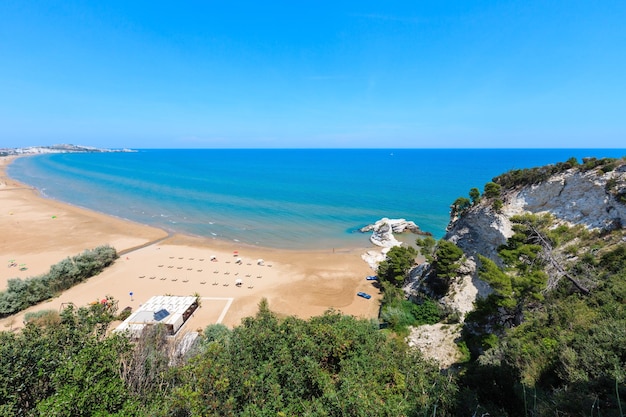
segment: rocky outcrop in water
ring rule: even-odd
[[[394,234],[407,232],[423,235],[429,235],[429,233],[423,231],[412,221],[408,221],[405,219],[394,219],[382,218],[375,223],[364,227],[360,229],[360,232],[366,233],[371,231],[372,233],[370,240],[374,245],[388,248],[401,245],[401,243],[395,238]]]
[[[387,252],[393,247],[402,245],[402,242],[396,239],[395,234],[409,232],[421,235],[430,235],[430,233],[422,231],[413,221],[408,221],[405,219],[393,219],[383,218],[374,223],[359,229],[361,233],[373,232],[369,239],[373,244],[383,249],[380,250],[369,250],[360,257],[365,261],[375,272],[378,268],[379,263],[386,259]]]

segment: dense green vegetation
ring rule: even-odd
[[[463,216],[469,209],[477,204],[481,201],[481,196],[479,188],[471,188],[469,192],[469,199],[466,197],[460,197],[455,200],[451,206],[451,217]],[[499,211],[502,207],[503,203],[501,199],[502,187],[500,184],[493,182],[488,182],[484,187],[483,197],[492,200],[492,205],[495,211]]]
[[[56,416],[123,415],[134,415],[128,411],[135,407],[136,402],[120,377],[119,366],[121,360],[132,348],[127,338],[119,336],[104,337],[104,330],[114,316],[108,305],[99,304],[74,311],[71,306],[60,314],[48,315],[48,320],[31,320],[20,333],[0,332],[0,416],[29,416],[33,415]]]
[[[451,409],[454,397],[454,385],[400,340],[387,337],[378,331],[376,325],[332,312],[306,321],[291,317],[279,319],[262,304],[256,317],[246,319],[229,334],[207,344],[203,352],[177,371],[175,376],[181,383],[173,392],[170,410],[176,415],[261,415],[274,416],[309,415],[390,416],[430,414],[439,410],[444,413]]]
[[[451,207],[451,212],[453,217],[454,216],[461,215],[466,212],[468,208],[470,208],[472,204],[470,199],[469,199],[465,197],[458,197],[453,203]]]
[[[442,320],[446,315],[442,306],[434,300],[425,295],[409,301],[401,288],[407,280],[409,271],[414,267],[417,251],[412,247],[399,246],[390,249],[385,260],[379,264],[378,275],[383,295],[379,319],[399,335],[407,336],[409,326],[417,326],[425,324],[434,324]],[[445,292],[450,280],[455,274],[459,266],[459,262],[464,252],[452,243],[444,240],[437,242],[430,236],[417,239],[416,243],[422,255],[433,264],[435,273],[431,280],[438,280],[441,292]],[[435,288],[435,283],[431,282],[431,287]]]
[[[427,262],[431,262],[432,264],[433,259],[434,251],[437,242],[434,238],[430,236],[425,237],[416,239],[416,244],[420,249],[420,254],[425,258]]]
[[[581,227],[555,226],[550,216],[523,215],[513,218],[515,233],[498,252],[505,265],[503,270],[486,258],[480,257],[480,277],[491,284],[494,293],[478,303],[475,310],[465,320],[465,338],[476,360],[466,371],[460,381],[473,411],[478,407],[493,415],[520,416],[524,415],[623,416],[626,394],[626,310],[626,245],[621,239],[621,233],[589,232]]]
[[[590,171],[594,169],[599,169],[603,172],[608,172],[613,170],[616,166],[618,160],[614,158],[584,158],[581,165],[576,158],[572,157],[566,161],[540,167],[511,170],[494,178],[492,181],[507,189],[511,189],[519,186],[523,186],[535,184],[545,181],[551,176],[565,171],[572,168],[577,167],[582,172]]]
[[[437,302],[427,297],[422,297],[417,300],[407,300],[402,289],[393,286],[389,284],[383,284],[383,298],[381,307],[379,320],[399,335],[403,336],[407,336],[409,326],[415,326],[438,323],[445,315],[443,310]]]
[[[619,227],[601,231],[590,231],[581,226],[570,226],[558,223],[549,215],[525,215],[512,218],[514,235],[498,251],[501,265],[479,255],[479,277],[490,284],[494,293],[476,303],[475,310],[466,317],[462,346],[470,349],[472,361],[459,372],[459,392],[458,415],[543,416],[624,416],[626,401],[626,349],[623,342],[626,338],[626,245],[623,230]],[[515,187],[531,185],[544,181],[551,175],[576,167],[582,172],[598,170],[600,174],[612,171],[622,162],[618,160],[587,158],[580,164],[574,158],[552,166],[507,172],[486,185],[482,198],[475,188],[470,191],[470,205],[464,196],[456,200],[452,207],[453,214],[462,215],[481,198],[489,199],[495,211],[502,209],[503,192]],[[418,240],[421,251],[433,265],[427,284],[431,291],[443,296],[449,290],[441,285],[447,275],[454,279],[457,268],[456,256],[446,256],[446,249],[452,254],[449,247]],[[615,179],[608,179],[605,189],[620,201],[626,201],[626,194]],[[435,250],[443,246],[439,254],[449,260],[438,267]]]
[[[426,279],[429,287],[436,295],[441,296],[445,295],[448,291],[452,279],[458,275],[458,271],[463,255],[463,251],[452,242],[441,239],[437,243],[432,258],[432,265],[431,272]]]
[[[480,192],[478,188],[471,188],[469,192],[469,199],[466,197],[460,197],[456,199],[453,203],[451,207],[451,217],[459,216],[463,215],[469,208],[475,205],[479,202],[481,197]]]
[[[390,283],[393,285],[398,287],[403,285],[410,270],[414,265],[417,252],[413,247],[397,246],[391,248],[386,255],[386,259],[379,263],[378,276],[381,281]]]
[[[400,287],[406,282],[410,269],[414,266],[417,253],[412,247],[401,247],[393,247],[388,253],[386,259],[379,264],[378,274],[383,294],[379,319],[396,333],[403,336],[407,336],[409,326],[415,326],[438,323],[448,315],[445,309],[435,300],[425,294],[409,301]],[[431,263],[433,272],[429,278],[429,285],[432,290],[441,295],[446,292],[451,280],[457,273],[463,253],[461,249],[452,243],[444,240],[436,242],[432,237],[428,236],[415,241],[421,253]]]
[[[196,350],[181,360],[173,361],[169,341],[158,326],[150,328],[139,341],[133,343],[117,333],[104,338],[104,330],[116,313],[108,306],[97,305],[77,310],[69,308],[54,320],[30,322],[21,333],[0,332],[0,416],[106,416],[274,416],[321,415],[354,416],[449,415],[453,410],[456,392],[454,381],[439,372],[436,365],[426,361],[400,339],[379,331],[376,324],[331,312],[307,321],[293,317],[277,318],[263,301],[256,316],[244,319],[241,325],[231,330],[219,325],[207,327]]]
[[[23,280],[19,278],[9,279],[7,289],[0,293],[0,318],[9,316],[47,299],[52,298],[55,294],[67,289],[99,273],[117,258],[116,250],[109,246],[101,246],[91,250],[87,250],[80,254],[66,259],[51,267],[49,273]]]

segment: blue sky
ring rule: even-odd
[[[106,147],[161,148],[263,147],[626,147],[626,1],[534,1],[347,1],[343,2],[137,1],[43,1],[3,0],[0,4],[0,147],[70,143]]]

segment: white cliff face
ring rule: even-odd
[[[476,298],[488,293],[483,282],[478,279],[475,264],[478,253],[501,265],[501,261],[497,254],[498,247],[506,242],[513,233],[510,218],[515,215],[526,213],[540,214],[549,213],[562,222],[583,225],[591,229],[610,229],[626,227],[626,204],[617,200],[616,195],[626,195],[626,163],[610,172],[604,173],[596,169],[586,172],[581,172],[575,168],[553,176],[541,183],[507,192],[504,197],[504,204],[499,214],[492,209],[492,201],[484,200],[464,213],[461,217],[451,221],[445,238],[463,249],[474,268],[459,277],[459,286],[454,292],[463,299]],[[465,307],[459,306],[458,310],[466,313]],[[454,305],[455,300],[449,300]]]
[[[485,298],[493,291],[489,285],[476,277],[475,278],[476,263],[472,257],[465,259],[459,271],[459,276],[454,279],[450,284],[450,288],[447,294],[439,300],[440,303],[449,307],[459,313],[461,320],[474,309],[474,303],[477,298]],[[423,280],[429,271],[430,264],[426,263],[422,263],[411,270],[407,283],[403,286],[403,290],[408,297],[417,297],[421,293],[420,286]]]
[[[512,212],[510,209],[507,214],[495,212],[490,206],[480,205],[469,210],[460,218],[455,220],[452,224],[444,238],[454,243],[461,248],[465,252],[467,256],[474,256],[478,253],[488,257],[498,263],[497,249],[500,245],[505,244],[508,238],[512,236],[513,232],[509,216]],[[521,210],[515,213],[520,214]]]
[[[615,196],[607,191],[607,182],[612,180],[617,188],[626,183],[626,170],[619,169],[601,175],[595,170],[584,173],[568,171],[562,174],[551,177],[548,181],[529,187],[524,188],[515,195],[513,203],[521,206],[526,211],[534,213],[549,212],[557,218],[575,224],[581,224],[592,229],[613,228],[626,226],[626,205],[616,200]]]
[[[461,266],[458,277],[452,281],[447,295],[442,298],[441,302],[455,310],[460,314],[461,320],[463,320],[467,314],[473,310],[475,300],[479,298],[485,298],[493,292],[492,288],[486,283],[475,276],[476,267],[476,263],[473,258],[468,258]]]
[[[573,224],[581,224],[591,229],[618,228],[626,227],[626,204],[618,201],[614,194],[626,191],[626,164],[606,174],[596,170],[581,173],[575,168],[553,176],[541,183],[508,192],[504,199],[504,205],[500,213],[496,213],[491,207],[491,202],[486,200],[471,208],[459,218],[451,222],[445,238],[453,242],[463,249],[469,257],[479,253],[498,263],[497,250],[513,234],[510,220],[512,216],[524,213],[549,213],[559,220]],[[607,183],[612,184],[613,193],[607,189]]]
[[[454,243],[462,249],[468,258],[476,260],[476,254],[480,254],[489,258],[501,266],[501,261],[497,254],[498,247],[506,242],[513,233],[510,217],[524,213],[549,213],[559,220],[572,224],[581,224],[591,229],[626,227],[626,204],[618,201],[614,194],[626,193],[626,165],[622,165],[613,171],[606,173],[596,170],[581,173],[575,168],[553,176],[541,183],[508,192],[504,198],[504,204],[499,214],[492,209],[490,200],[484,200],[451,222],[444,238]],[[482,292],[468,284],[466,288],[477,295]],[[469,275],[473,276],[473,281],[478,282],[475,268]],[[607,182],[612,186],[607,188]]]
[[[492,201],[485,199],[469,209],[460,217],[451,221],[444,239],[452,241],[464,251],[467,258],[462,266],[459,276],[451,282],[449,293],[441,299],[442,303],[451,307],[460,313],[461,319],[472,310],[474,301],[485,297],[492,291],[488,284],[478,278],[476,262],[478,254],[484,255],[498,264],[502,264],[496,251],[513,233],[510,217],[525,213],[549,213],[562,222],[583,225],[590,229],[605,229],[626,228],[626,203],[619,201],[616,195],[626,196],[626,163],[605,174],[597,169],[586,172],[580,172],[575,168],[554,176],[539,184],[523,187],[506,193],[503,199],[504,205],[498,214],[492,208]],[[454,353],[453,339],[460,336],[460,327],[437,340],[436,347],[431,336],[425,336],[424,326],[412,330],[410,339],[414,345],[419,347],[425,355],[439,360],[443,368],[446,364],[446,357]],[[411,275],[411,280],[404,290],[409,294],[418,290],[421,279],[428,271],[422,268]],[[428,332],[444,332],[433,327]],[[451,354],[446,356],[441,354],[442,350]]]

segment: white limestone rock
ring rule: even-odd
[[[380,263],[386,259],[386,255],[390,248],[384,248],[380,251],[374,250],[369,250],[365,253],[361,255],[361,258],[369,265],[372,270],[377,271]]]
[[[497,248],[506,242],[509,237],[513,234],[511,223],[508,215],[497,213],[488,206],[480,205],[467,211],[462,217],[455,220],[450,224],[449,229],[444,238],[454,243],[462,249],[468,257],[474,256],[478,253],[491,259],[495,262],[500,262],[497,252]]]
[[[626,192],[626,166],[622,165],[613,171],[606,173],[596,170],[581,173],[575,168],[551,177],[546,181],[509,192],[505,195],[503,206],[499,214],[494,211],[489,200],[485,200],[468,210],[459,218],[453,219],[444,238],[455,243],[469,256],[479,253],[498,263],[497,248],[504,243],[513,234],[510,217],[524,213],[531,213],[535,214],[550,213],[559,220],[571,224],[581,224],[591,229],[609,229],[626,227],[626,205],[618,201],[614,195],[607,190],[607,182],[611,181],[619,192]]]
[[[476,300],[488,296],[492,291],[489,285],[477,277],[477,254],[481,254],[501,265],[497,250],[513,233],[510,217],[525,213],[541,214],[549,213],[562,223],[579,224],[591,229],[626,229],[626,205],[615,196],[626,196],[626,165],[622,164],[612,171],[605,173],[597,169],[582,173],[576,168],[554,175],[544,182],[507,191],[503,198],[503,206],[499,213],[492,209],[493,200],[485,199],[471,207],[459,217],[451,219],[444,239],[454,242],[465,252],[466,259],[459,272],[459,276],[452,280],[449,292],[440,301],[460,313],[461,320],[471,311]],[[454,336],[448,335],[435,341],[430,334],[442,331],[435,326],[427,327],[423,326],[412,331],[410,338],[411,344],[420,348],[425,355],[439,360],[442,366],[446,365],[442,352],[453,358]],[[419,286],[429,271],[428,265],[414,269],[404,290],[409,295],[420,290]]]
[[[618,187],[623,188],[626,184],[626,171],[618,169],[607,173],[603,173],[593,170],[586,172],[579,172],[575,170],[570,170],[555,176],[544,182],[530,187],[525,187],[513,196],[511,200],[513,204],[521,205],[525,211],[536,213],[549,212],[557,218],[564,221],[575,224],[581,224],[591,229],[607,229],[626,226],[626,205],[617,201],[614,195],[607,191],[607,183],[610,179]]]
[[[554,175],[541,183],[508,191],[503,198],[503,206],[499,213],[492,209],[492,201],[485,199],[469,209],[460,217],[452,219],[444,239],[451,241],[463,250],[469,263],[477,263],[477,253],[486,256],[501,266],[501,261],[497,254],[498,247],[506,242],[513,234],[510,218],[515,215],[526,213],[540,214],[549,213],[562,222],[583,225],[591,229],[626,228],[626,205],[616,199],[615,195],[626,192],[626,165],[622,165],[607,173],[597,170],[581,172],[576,168]],[[486,296],[491,291],[488,285],[478,278],[477,267],[462,272],[451,288],[450,295],[442,300],[462,313],[467,313],[473,300]],[[610,182],[611,188],[606,185]]]
[[[375,223],[364,227],[359,230],[362,232],[372,232],[370,240],[374,245],[388,248],[401,245],[401,243],[395,238],[394,233],[403,233],[407,231],[418,234],[424,234],[414,222],[403,219],[396,219],[382,218]]]

